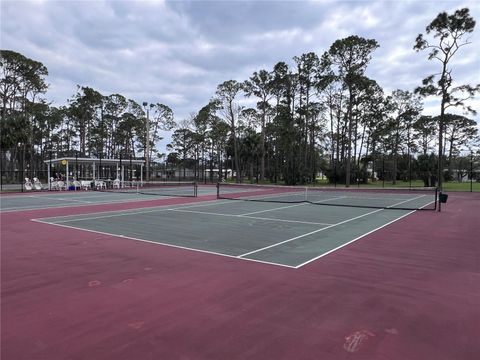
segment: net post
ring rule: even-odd
[[[198,184],[195,180],[194,185],[194,197],[197,197],[198,195]]]
[[[437,186],[435,189],[435,202],[434,209],[436,212],[437,208],[438,196],[438,192],[439,190]]]
[[[216,185],[217,191],[217,199],[220,199],[220,184],[218,181]]]

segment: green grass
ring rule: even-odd
[[[450,182],[446,182],[443,187],[444,192],[445,191],[471,191],[471,189],[475,192],[480,192],[480,182],[474,182],[471,187],[470,183]]]
[[[406,181],[398,181],[394,184],[386,180],[384,184],[382,181],[370,182],[367,184],[360,184],[360,187],[372,187],[379,188],[383,187],[388,188],[396,187],[400,188],[417,187],[423,187],[424,185],[423,180],[412,180],[412,182]],[[480,192],[480,182],[473,182],[473,185],[469,182],[461,182],[452,181],[443,183],[443,192],[452,191]],[[321,179],[317,181],[317,185],[324,186],[333,186],[333,184],[328,183],[327,179]],[[354,187],[359,186],[355,183],[350,186]],[[343,184],[339,184],[336,186],[344,186]]]

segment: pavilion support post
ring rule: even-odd
[[[68,190],[69,188],[69,178],[70,174],[69,173],[69,163],[67,159],[66,162],[66,171],[65,176],[66,174],[65,181],[65,190]]]

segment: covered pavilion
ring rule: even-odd
[[[49,159],[44,161],[48,166],[48,187],[50,188],[52,180],[52,166],[59,170],[55,171],[62,173],[62,169],[65,172],[67,183],[71,180],[75,181],[79,180],[79,166],[87,166],[87,173],[89,176],[88,180],[105,180],[100,177],[106,174],[105,167],[115,167],[114,175],[114,179],[118,179],[122,181],[126,181],[130,179],[124,179],[125,170],[130,169],[130,176],[132,176],[132,170],[134,166],[136,167],[140,166],[140,181],[143,181],[143,169],[145,162],[144,160],[122,159],[85,158],[75,157],[59,157],[61,158]],[[109,177],[112,177],[112,171],[108,171]]]

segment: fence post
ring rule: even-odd
[[[49,154],[49,169],[48,174],[50,175],[48,181],[49,187],[49,191],[51,191],[51,181],[50,176],[51,178],[52,161],[52,149],[50,149]]]
[[[24,170],[25,163],[24,159],[25,153],[25,149],[24,147],[23,151],[20,156],[20,161],[21,165],[20,169],[21,173],[20,178],[21,192],[24,192],[24,172],[25,168]]]
[[[471,153],[470,170],[470,192],[473,192],[473,152]]]
[[[385,157],[383,154],[382,161],[382,186],[384,189],[385,185]]]
[[[119,152],[119,168],[120,172],[119,174],[117,170],[116,177],[117,178],[119,178],[123,183],[124,175],[122,165],[122,154],[123,153]]]
[[[3,162],[4,150],[0,150],[0,190],[3,190],[3,175],[4,177]]]
[[[336,189],[337,185],[337,162],[335,159],[334,164],[334,186]]]

